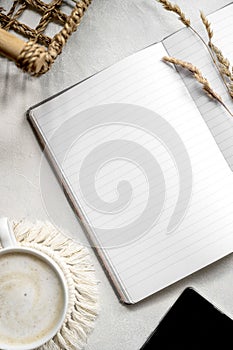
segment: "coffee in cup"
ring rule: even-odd
[[[36,250],[29,248],[18,247],[14,243],[6,244],[7,238],[6,221],[0,219],[0,236],[6,247],[0,251],[0,349],[30,350],[38,347],[42,345],[54,336],[61,326],[64,320],[67,308],[68,301],[66,281],[62,272],[54,261],[46,255]],[[14,237],[11,232],[11,238],[14,242]]]

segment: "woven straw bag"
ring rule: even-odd
[[[28,73],[35,76],[39,76],[47,72],[57,57],[62,51],[63,47],[73,32],[77,29],[86,10],[90,4],[92,0],[77,0],[69,1],[72,10],[69,16],[62,11],[62,7],[66,1],[60,0],[53,0],[48,3],[38,0],[14,0],[9,12],[5,13],[4,9],[0,7],[0,53],[14,61],[19,68]],[[19,20],[26,8],[35,11],[42,15],[38,24],[34,30]],[[63,28],[52,38],[44,33],[48,25],[51,21],[58,23]],[[10,33],[9,30],[16,32],[27,39],[26,42],[14,34]]]

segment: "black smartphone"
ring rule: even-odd
[[[187,350],[213,350],[217,349],[224,350],[233,350],[233,320],[223,313],[193,289],[191,288],[186,288],[161,321],[158,326],[145,343],[141,350],[147,350],[151,349],[160,350],[168,350],[172,349]]]

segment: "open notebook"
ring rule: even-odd
[[[222,108],[202,93],[199,85],[186,74],[177,74],[176,70],[161,61],[162,56],[169,54],[196,63],[218,90],[226,95],[221,82],[205,50],[192,34],[186,28],[174,34],[162,42],[149,47],[127,58],[94,76],[29,110],[29,119],[45,149],[56,171],[77,214],[84,226],[123,302],[134,303],[194,272],[232,252],[233,246],[233,174],[229,167],[233,167],[233,127],[230,119]],[[232,38],[233,5],[230,5],[209,16],[214,28],[217,43],[229,57],[233,52],[233,46],[227,42]]]

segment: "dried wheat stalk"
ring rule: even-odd
[[[203,89],[208,96],[221,104],[232,117],[233,115],[226,105],[224,103],[222,100],[221,96],[218,95],[213,89],[207,79],[203,76],[201,72],[197,67],[190,63],[173,57],[163,56],[163,61],[171,63],[179,66],[191,72],[195,79],[201,84]]]
[[[192,64],[173,57],[164,56],[163,59],[163,61],[171,63],[179,66],[185,69],[190,71],[198,82],[202,85],[203,89],[208,95],[210,97],[217,100],[217,101],[222,102],[222,100],[220,96],[216,93],[215,92],[210,85],[207,79],[204,77],[203,76],[201,72],[197,67]]]
[[[157,2],[161,3],[163,6],[167,11],[171,11],[179,15],[179,16],[183,15],[182,16],[180,19],[185,26],[187,26],[202,42],[208,51],[210,55],[216,66],[217,66],[214,55],[213,54],[210,48],[203,38],[195,29],[191,24],[191,22],[189,19],[187,20],[185,15],[178,5],[175,5],[170,2],[166,0],[157,0]],[[210,24],[206,18],[203,12],[201,12],[201,17],[203,22],[206,27],[209,37],[212,38],[213,34],[212,30],[211,29]],[[185,18],[185,20],[181,20],[181,18]]]
[[[200,10],[200,17],[204,25],[209,39],[208,44],[204,39],[192,26],[190,20],[186,18],[186,16],[179,6],[175,4],[173,4],[169,1],[165,0],[156,0],[161,3],[166,10],[176,13],[183,24],[189,28],[202,42],[208,51],[221,77],[230,96],[233,98],[233,67],[231,67],[229,60],[223,56],[222,51],[215,46],[212,42],[213,35],[213,31],[211,27],[211,23],[207,19],[204,13]],[[229,109],[225,106],[224,104],[224,108]],[[231,115],[233,114],[228,110]],[[222,103],[223,106],[223,102]]]
[[[200,15],[202,21],[204,25],[208,35],[209,40],[208,44],[213,54],[216,59],[214,62],[219,71],[219,72],[226,87],[231,97],[233,98],[233,93],[231,85],[232,85],[233,79],[233,73],[230,67],[230,63],[228,59],[224,57],[222,52],[217,46],[213,44],[212,40],[213,36],[213,31],[212,31],[210,22],[207,19],[203,12],[201,12]]]
[[[209,39],[210,42],[213,36],[213,30],[211,28],[211,24],[207,19],[204,13],[202,12],[204,11],[200,11],[200,17],[206,29]]]
[[[210,45],[216,55],[217,58],[219,63],[223,66],[228,70],[228,76],[232,77],[230,76],[232,75],[231,73],[229,67],[230,69],[230,63],[228,59],[224,57],[220,49],[215,45],[211,42]]]
[[[228,59],[224,57],[220,49],[215,45],[211,42],[210,41],[210,46],[213,51],[214,52],[219,64],[221,69],[223,69],[224,75],[231,79],[233,78],[230,68],[230,63]]]
[[[177,4],[173,4],[166,0],[158,0],[159,4],[160,2],[166,10],[169,11],[176,13],[179,17],[180,20],[184,25],[189,26],[190,26],[190,21],[185,15]]]

